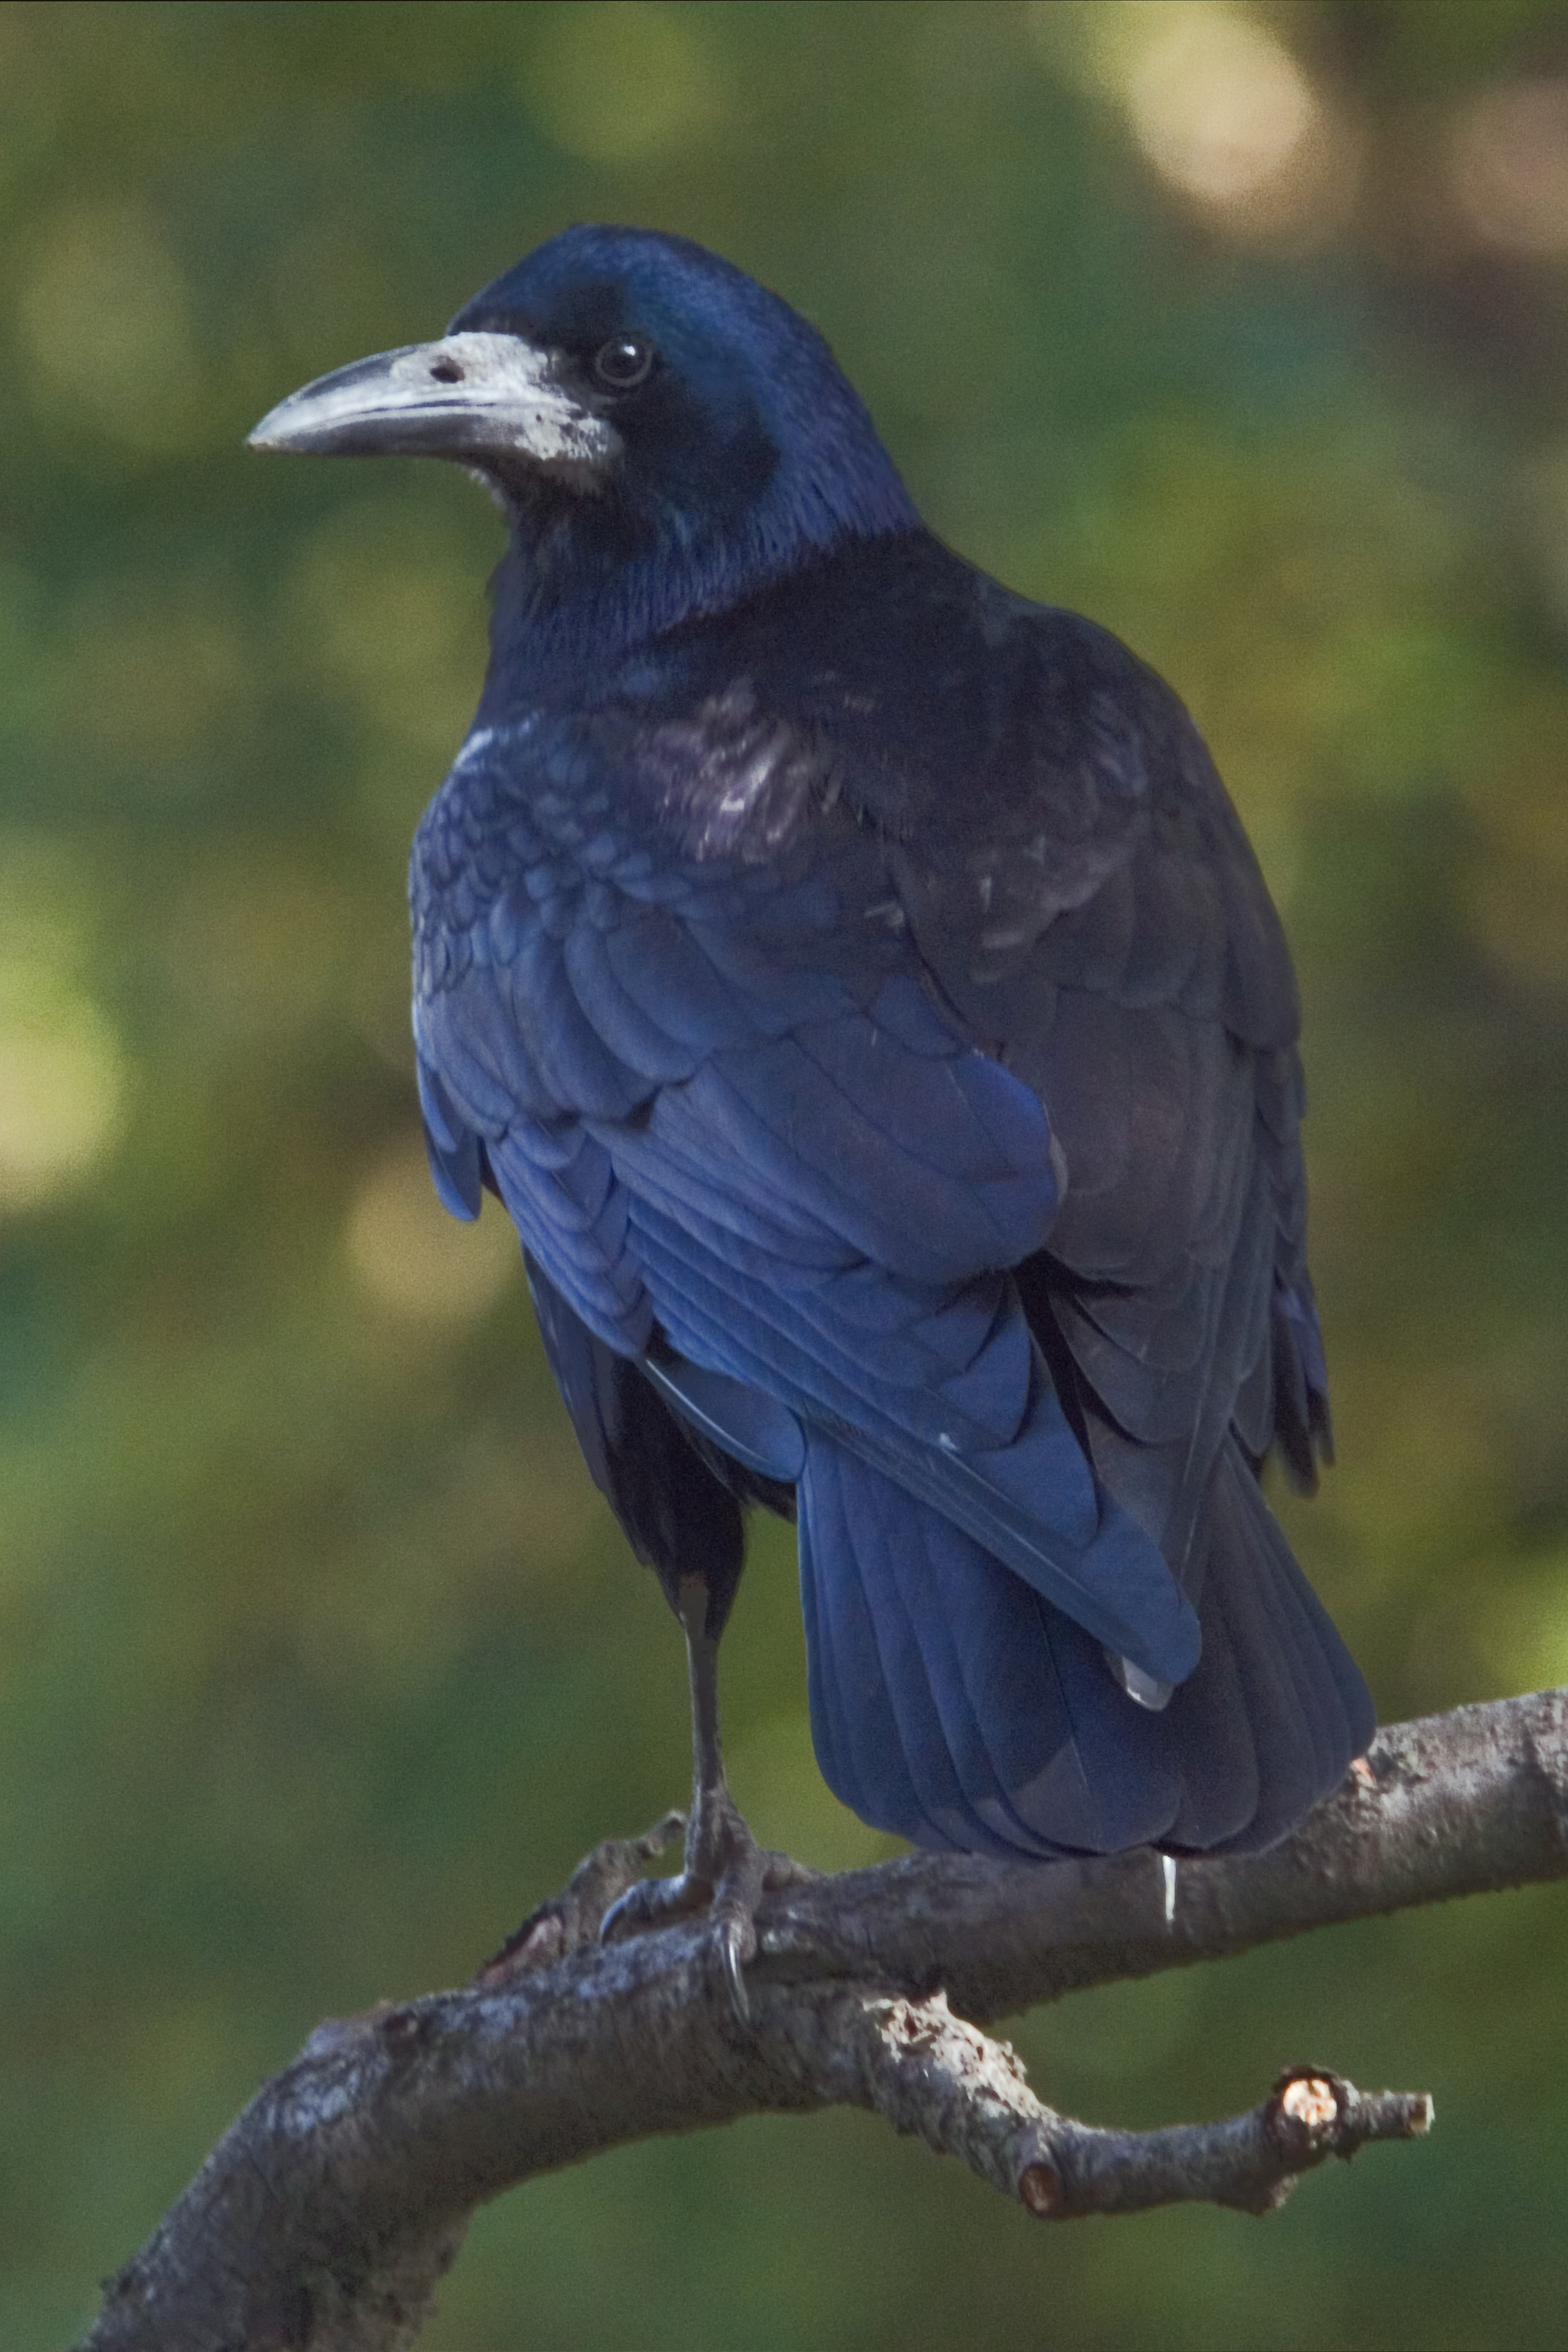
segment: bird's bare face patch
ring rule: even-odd
[[[441,455],[484,467],[488,463],[536,467],[547,475],[590,483],[614,464],[621,453],[620,436],[605,417],[594,413],[562,379],[553,354],[507,332],[459,331],[428,344],[403,348],[351,364],[308,385],[279,404],[249,436],[252,447],[309,454],[374,455],[401,453]]]

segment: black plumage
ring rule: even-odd
[[[1305,1255],[1297,997],[1286,944],[1252,853],[1194,725],[1171,690],[1102,628],[1010,594],[930,537],[827,348],[784,305],[700,248],[637,231],[572,230],[469,304],[443,342],[359,364],[288,401],[258,432],[263,446],[445,453],[483,472],[511,521],[480,710],[415,845],[416,1033],[433,1170],[449,1207],[472,1216],[488,1181],[521,1234],[544,1340],[590,1468],[709,1661],[740,1575],[745,1505],[797,1510],[816,1747],[828,1782],[867,1819],[928,1844],[1009,1854],[1252,1848],[1276,1840],[1339,1780],[1373,1730],[1365,1689],[1265,1505],[1258,1473],[1270,1454],[1306,1488],[1330,1445],[1326,1381]],[[739,1835],[723,1809],[714,1722],[680,1901],[710,1889]]]

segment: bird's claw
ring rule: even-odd
[[[599,1931],[601,1942],[608,1942],[674,1921],[703,1909],[712,1898],[712,1885],[685,1869],[672,1877],[638,1880],[624,1891],[605,1914]]]
[[[731,2013],[742,2027],[749,2029],[751,2022],[750,2004],[743,1976],[744,1959],[754,1955],[756,1941],[754,1927],[748,1920],[750,1951],[743,1951],[742,1936],[732,1922],[715,1919],[710,1928],[710,1945],[720,1965]]]
[[[764,1891],[799,1883],[813,1874],[786,1855],[761,1848],[726,1790],[699,1792],[688,1825],[685,1867],[673,1878],[640,1880],[626,1890],[604,1916],[600,1940],[611,1941],[705,1911],[709,1914],[708,1951],[717,1969],[732,2015],[742,2028],[750,2025],[751,2014],[743,1971],[759,1948],[754,1913]]]

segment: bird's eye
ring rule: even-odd
[[[615,337],[601,347],[594,360],[594,372],[601,383],[615,391],[625,391],[636,388],[648,378],[655,362],[656,354],[652,342],[634,333]]]

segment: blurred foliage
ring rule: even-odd
[[[1160,666],[1193,704],[1258,841],[1298,948],[1307,1006],[1316,1259],[1334,1371],[1342,1466],[1289,1526],[1391,1717],[1568,1678],[1568,15],[1535,0],[1049,5],[335,5],[0,6],[0,2342],[61,2344],[240,2102],[323,2014],[461,1978],[598,1834],[651,1820],[685,1785],[686,1713],[678,1634],[585,1481],[542,1361],[506,1228],[446,1224],[419,1172],[406,1031],[402,873],[410,827],[459,739],[480,679],[494,512],[450,471],[261,463],[239,445],[267,405],[327,366],[430,334],[481,281],[572,218],[616,217],[692,233],[778,287],[828,331],[937,529],[1020,588],[1093,611]],[[479,2222],[429,2339],[437,2352],[556,2347],[1534,2347],[1562,2341],[1568,2274],[1559,2210],[1568,2063],[1560,1888],[1363,1927],[1040,2013],[1019,2031],[1045,2096],[1108,2121],[1219,2112],[1303,2053],[1436,2093],[1435,2140],[1317,2179],[1268,2226],[1200,2211],[1052,2234],[858,2116],[769,2123],[621,2154],[503,2201]],[[826,1797],[811,1762],[788,1536],[761,1530],[725,1652],[734,1784],[763,1835],[829,1864],[883,1850]]]

